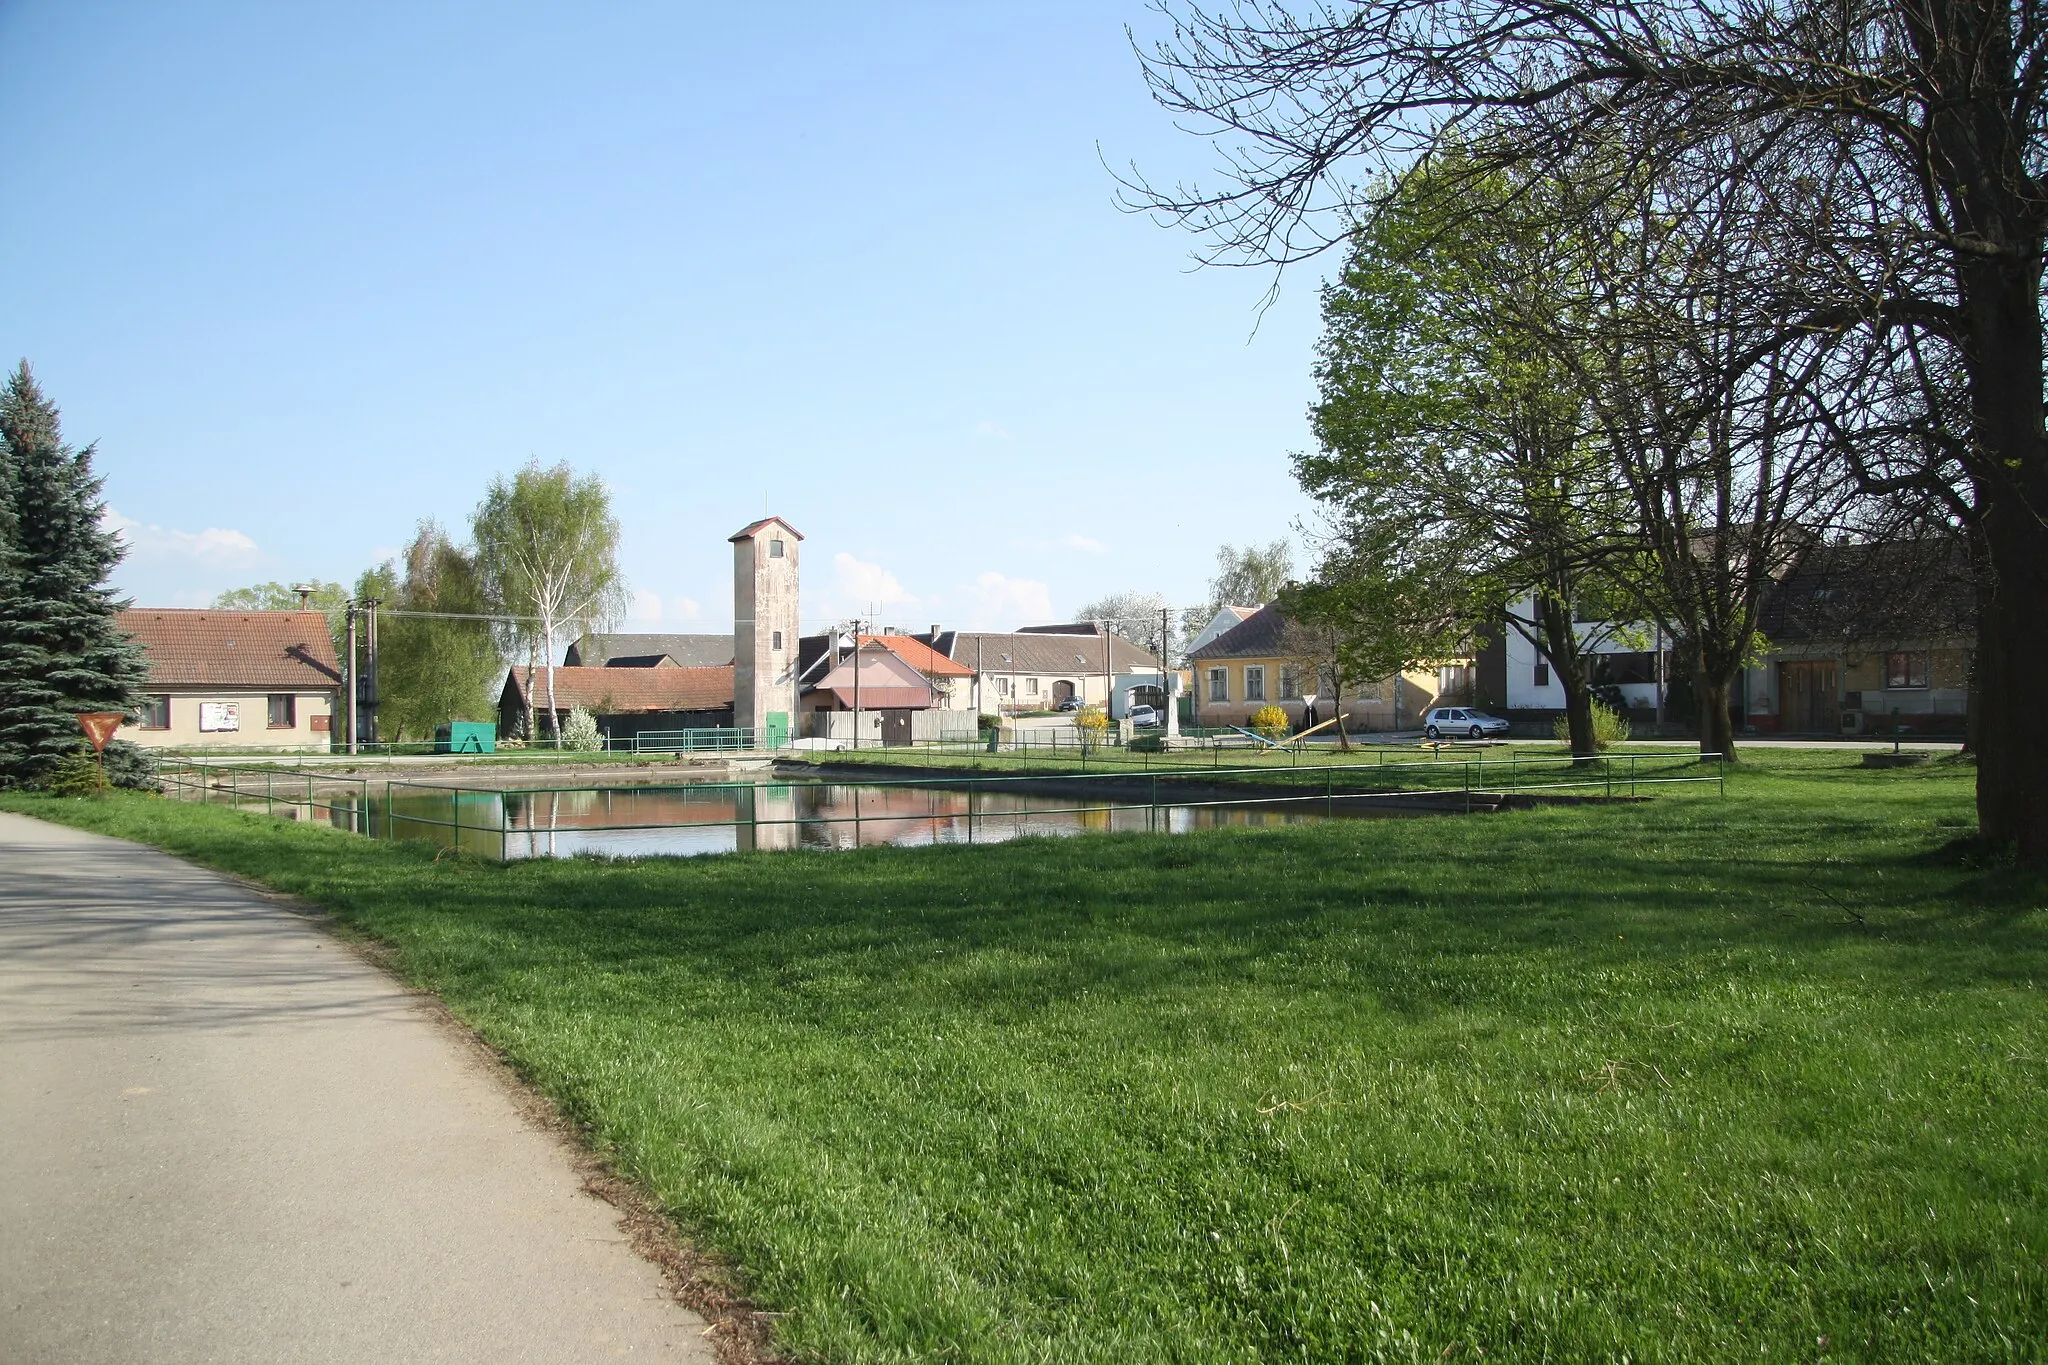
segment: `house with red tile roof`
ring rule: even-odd
[[[726,727],[733,725],[735,687],[733,666],[683,667],[670,663],[651,666],[558,666],[553,670],[554,720],[565,723],[571,709],[580,705],[596,717],[600,731],[613,741],[630,741],[634,735],[647,732]],[[555,732],[550,720],[548,675],[544,669],[512,668],[500,696],[499,733],[547,739]]]
[[[325,746],[339,736],[335,725],[343,683],[325,616],[315,611],[232,611],[133,607],[118,614],[118,626],[142,647],[148,667],[145,703],[118,732],[118,737],[152,748]]]

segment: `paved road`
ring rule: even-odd
[[[586,1194],[560,1142],[521,1119],[513,1097],[472,1051],[388,978],[286,907],[152,850],[0,813],[0,1362],[711,1361],[701,1321],[671,1300],[656,1269],[630,1251],[611,1208]]]

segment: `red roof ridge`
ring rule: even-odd
[[[972,676],[972,669],[949,658],[925,642],[912,636],[899,634],[874,634],[860,636],[862,642],[871,641],[880,643],[912,667],[923,673],[940,676],[967,677]]]
[[[727,539],[737,541],[751,537],[762,528],[772,524],[780,525],[801,542],[805,537],[785,520],[778,516],[770,516],[754,521]]]

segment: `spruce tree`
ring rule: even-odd
[[[139,648],[117,628],[116,613],[121,605],[105,581],[124,553],[116,536],[102,527],[101,479],[92,473],[92,447],[74,451],[63,444],[58,411],[42,394],[27,363],[22,361],[0,392],[0,448],[8,508],[0,532],[10,544],[0,568],[0,785],[34,785],[84,744],[76,714],[88,711],[130,711],[136,704],[147,671]]]

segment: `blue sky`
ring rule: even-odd
[[[265,579],[351,579],[432,516],[459,532],[490,478],[535,456],[598,472],[614,490],[638,628],[723,629],[731,621],[729,533],[772,510],[804,532],[806,623],[875,610],[886,624],[1002,627],[1059,616],[1104,591],[1131,588],[1198,600],[1219,544],[1287,536],[1308,507],[1289,476],[1287,454],[1306,445],[1317,279],[1298,270],[1262,319],[1266,273],[1191,267],[1191,238],[1119,211],[1101,157],[1167,179],[1201,175],[1214,155],[1149,102],[1122,28],[1157,29],[1142,4],[767,6],[112,4],[2,1],[0,254],[9,263],[0,356],[29,358],[77,442],[93,441],[133,551],[116,582],[146,605],[203,605],[220,589]]]

